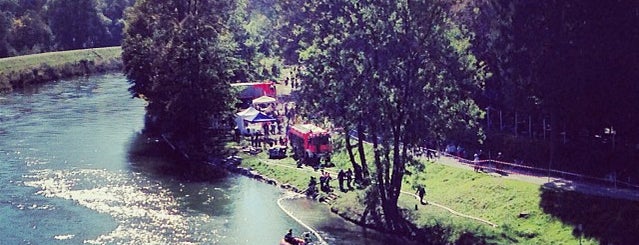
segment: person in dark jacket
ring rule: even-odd
[[[425,188],[421,185],[417,187],[416,195],[417,194],[418,195],[420,199],[420,203],[422,204],[426,204],[423,200],[424,197],[426,192]]]

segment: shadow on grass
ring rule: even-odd
[[[541,187],[541,199],[540,206],[545,213],[549,214],[565,223],[574,226],[573,234],[577,237],[582,233],[584,238],[592,238],[597,240],[602,244],[638,244],[639,238],[639,201],[634,201],[588,195],[572,191],[568,191],[555,188],[548,184]],[[582,232],[577,228],[581,226]]]

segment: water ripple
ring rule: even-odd
[[[72,200],[78,204],[100,213],[108,214],[114,218],[118,224],[117,228],[111,232],[84,242],[91,244],[111,244],[115,243],[136,244],[188,244],[196,242],[215,242],[215,237],[211,238],[211,232],[207,232],[206,236],[198,229],[193,230],[192,226],[212,221],[211,217],[205,214],[197,214],[189,215],[180,209],[180,204],[169,190],[156,183],[130,174],[109,172],[105,170],[95,170],[82,169],[78,170],[46,170],[34,171],[32,175],[26,176],[28,180],[23,184],[40,189],[37,194],[47,197],[52,197]]]

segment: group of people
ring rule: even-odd
[[[285,85],[288,86],[290,81],[291,87],[292,89],[299,88],[301,82],[299,74],[299,69],[296,67],[294,67],[293,70],[290,71],[290,78],[288,77],[285,78]]]
[[[337,176],[339,185],[340,191],[345,192],[345,191],[353,189],[353,184],[352,186],[353,178],[353,174],[351,169],[346,170],[340,169]],[[320,190],[324,192],[332,192],[330,182],[333,178],[329,172],[322,169],[321,173],[319,178]],[[315,197],[317,193],[316,184],[317,186],[317,181],[315,177],[311,175],[309,182],[307,192],[308,197]]]
[[[340,191],[345,192],[346,190],[350,190],[353,189],[352,184],[353,178],[353,174],[350,168],[346,171],[345,171],[342,169],[339,170],[338,175],[338,180]],[[344,188],[344,182],[346,182],[346,185],[347,189]]]
[[[292,89],[299,88],[300,84],[300,80],[298,79],[294,79],[296,78],[289,79],[289,77],[286,77],[285,81],[285,85],[288,86],[290,80],[291,87]]]

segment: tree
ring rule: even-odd
[[[626,145],[625,149],[611,154],[617,155],[637,152],[635,146],[639,139],[637,131],[632,129],[636,123],[638,106],[634,103],[639,95],[633,81],[638,75],[632,67],[638,58],[636,42],[639,37],[639,27],[633,24],[638,20],[639,5],[632,1],[625,0],[608,2],[568,1],[491,1],[476,1],[461,18],[476,34],[472,48],[487,65],[494,76],[487,81],[487,89],[492,95],[484,105],[545,118],[550,125],[550,140],[546,142],[550,149],[550,158],[546,154],[538,159],[526,159],[544,164],[548,161],[561,163],[552,166],[571,170],[602,169],[598,174],[616,169],[608,157],[595,157],[604,149],[613,149],[609,138],[607,144],[600,138],[607,128],[614,127],[619,134],[625,134],[625,139],[617,139],[616,145]],[[589,149],[579,153],[580,158],[562,157],[573,154],[578,148]],[[570,148],[565,148],[560,133],[568,136]]]
[[[131,11],[127,13],[127,25],[123,47],[123,57],[126,73],[132,84],[130,91],[134,96],[143,98],[149,102],[147,109],[147,131],[166,134],[179,141],[182,146],[189,146],[187,150],[202,157],[209,153],[220,153],[222,140],[218,136],[232,115],[232,99],[229,83],[235,68],[233,53],[234,45],[232,37],[226,28],[226,24],[233,5],[226,1],[201,0],[181,1],[144,0],[137,2]]]
[[[0,58],[11,56],[13,52],[11,46],[9,42],[9,36],[11,33],[11,18],[8,12],[0,11]]]
[[[25,54],[37,53],[41,52],[48,51],[52,42],[52,36],[51,31],[42,18],[34,10],[27,10],[24,15],[16,19],[13,24],[12,33],[12,38],[11,42],[13,47],[20,53]]]
[[[132,0],[112,0],[110,1],[106,1],[106,5],[103,11],[105,17],[109,19],[108,31],[110,38],[109,42],[105,43],[107,45],[120,45],[122,40],[122,34],[124,26],[124,10],[132,5]]]
[[[477,120],[482,114],[471,97],[482,87],[485,74],[476,58],[469,50],[470,43],[466,32],[447,17],[447,8],[439,1],[370,1],[364,2],[344,0],[335,2],[318,0],[305,5],[303,10],[308,21],[296,24],[305,27],[306,33],[300,33],[301,38],[313,37],[299,54],[306,69],[301,98],[310,109],[327,111],[330,116],[340,115],[336,121],[344,126],[357,126],[359,132],[365,132],[373,145],[375,170],[374,185],[369,197],[376,200],[369,203],[380,204],[385,227],[392,231],[406,232],[410,229],[405,223],[397,204],[407,163],[412,162],[408,149],[422,144],[423,139],[441,139],[454,130],[463,129],[479,130]]]
[[[101,47],[105,42],[105,40],[109,40],[108,31],[106,25],[107,20],[98,9],[96,0],[53,0],[48,3],[48,16],[50,27],[55,38],[56,45],[61,49],[65,50],[72,49],[78,49],[90,47]]]
[[[274,3],[270,1],[252,0],[237,0],[236,7],[229,21],[229,27],[232,33],[236,44],[236,55],[241,68],[235,71],[234,81],[250,81],[258,79],[272,79],[278,77],[281,64],[281,60],[276,53],[278,46],[276,40],[273,36],[275,31],[274,23],[276,19],[275,13],[271,10]]]

